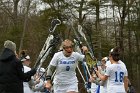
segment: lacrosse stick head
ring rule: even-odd
[[[85,55],[86,61],[87,63],[90,67],[91,68],[95,66],[96,66],[97,62],[97,59],[96,58],[92,56],[90,52],[86,52]]]
[[[57,26],[58,25],[62,24],[60,23],[62,22],[58,19],[53,19],[51,23],[51,28],[49,30],[52,34]]]

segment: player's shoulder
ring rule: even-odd
[[[76,56],[81,54],[77,52],[72,52],[72,56]]]
[[[107,67],[111,65],[111,63],[109,59],[107,62],[106,60],[106,65]]]
[[[86,55],[81,54],[77,52],[73,52],[71,56],[74,57],[82,57],[82,58]]]
[[[118,63],[125,65],[123,61],[119,60]]]
[[[58,51],[60,52],[57,52],[53,55],[56,56],[64,54],[63,53],[63,51]]]
[[[117,62],[122,65],[122,66],[126,68],[126,67],[125,63],[120,60]]]
[[[111,64],[106,67],[111,70],[112,70],[117,68],[119,64]],[[120,66],[122,66],[121,64]]]

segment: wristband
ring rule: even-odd
[[[51,80],[51,76],[46,76],[46,81],[49,80]]]

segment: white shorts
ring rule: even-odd
[[[107,88],[103,86],[100,86],[100,93],[107,93]]]
[[[94,84],[96,83],[91,83],[91,93],[96,93],[98,85]]]
[[[72,91],[78,92],[78,84],[76,83],[72,83],[74,84],[60,84],[62,85],[55,84],[53,85],[54,93],[66,93]]]
[[[107,89],[107,93],[113,93],[111,92],[116,93],[126,93],[125,90],[124,86],[120,85],[121,86],[109,86]]]

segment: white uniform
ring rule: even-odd
[[[91,83],[91,93],[97,93],[98,87],[100,84],[100,93],[107,93],[105,92],[104,91],[104,85],[103,86],[101,82],[102,82],[104,81],[99,81],[101,80],[97,77],[95,78],[96,80],[95,79],[96,82]],[[100,69],[100,72],[103,76],[105,73],[105,69],[103,69],[99,66],[98,65],[98,69]],[[104,84],[105,82],[106,82],[105,80]]]
[[[78,80],[77,79],[75,70],[78,64],[78,61],[83,61],[84,57],[84,55],[82,55],[77,52],[73,52],[70,57],[65,57],[63,53],[63,51],[61,51],[57,53],[56,52],[50,63],[50,65],[55,66],[56,66],[56,73],[54,77],[53,84],[54,82],[54,93],[65,93],[69,91],[74,91],[78,92],[78,83],[77,85]]]
[[[34,93],[44,93],[45,92],[45,88],[44,88],[45,74],[44,73],[45,73],[45,69],[41,67],[39,71],[39,74],[38,75],[39,75],[39,78],[41,75],[40,82],[38,84],[34,84],[34,86],[33,86],[33,91],[34,91]],[[35,83],[35,78],[33,77],[33,79]],[[44,74],[44,75],[43,74]],[[42,75],[43,75],[43,76]]]
[[[44,89],[44,80],[40,79],[40,81],[38,85],[37,83],[34,87],[34,93],[42,93],[44,92],[40,92]]]
[[[28,82],[23,82],[24,89],[24,93],[32,93],[34,92],[30,89],[29,84]],[[31,68],[26,66],[22,66],[24,67],[24,73],[25,73],[31,70]]]
[[[128,76],[127,70],[126,67],[125,67],[121,64],[112,64],[108,66],[107,66],[106,70],[105,75],[108,76],[107,92],[108,93],[113,93],[111,92],[116,93],[127,93],[125,91],[124,84],[123,79],[124,81],[124,76]]]
[[[105,81],[100,81],[103,82],[103,85],[100,86],[100,93],[107,93],[107,80]],[[105,69],[103,70],[102,68],[101,73],[103,75],[104,75],[106,71]]]
[[[126,68],[126,65],[120,60],[117,62],[122,65],[122,66]],[[106,66],[110,66],[111,64],[110,60],[106,62]]]
[[[100,87],[100,93],[107,93],[107,89],[108,83],[107,85],[108,81],[107,79],[104,83],[104,85]],[[120,60],[117,62],[120,64],[127,70],[126,67],[126,65]],[[110,66],[111,64],[110,60],[108,61],[107,61],[105,65],[106,65],[106,67]]]
[[[91,83],[91,93],[96,93],[97,91],[98,85],[94,84],[96,83]]]

